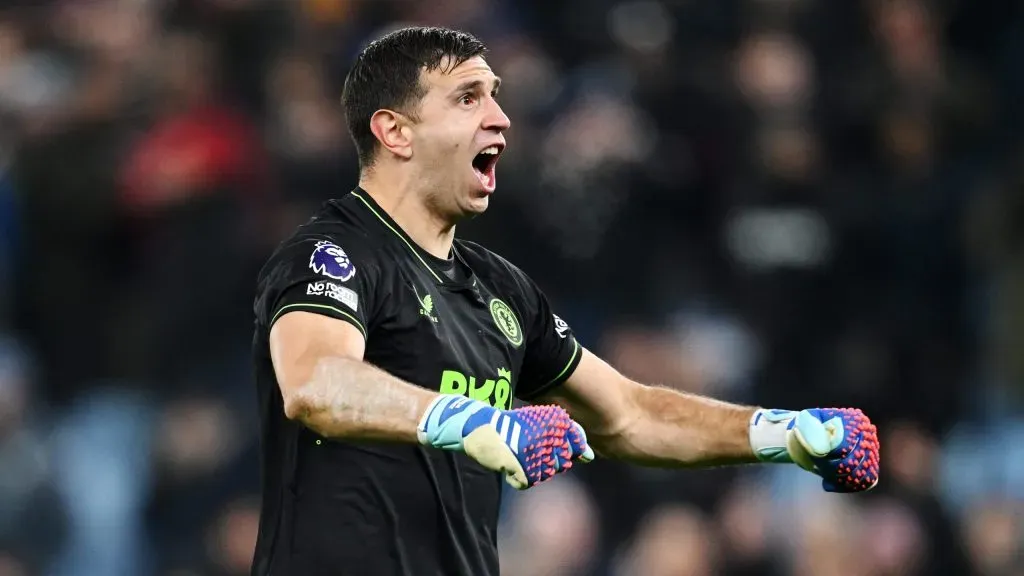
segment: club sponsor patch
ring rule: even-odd
[[[318,296],[325,296],[335,300],[345,305],[355,312],[358,308],[358,296],[355,291],[341,285],[330,282],[312,282],[307,285],[307,295]]]
[[[309,267],[315,272],[343,282],[350,280],[356,274],[356,268],[347,255],[340,247],[329,241],[318,241],[315,246],[309,262]]]

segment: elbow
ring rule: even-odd
[[[646,387],[630,381],[625,388],[627,392],[624,396],[618,410],[612,412],[596,434],[594,440],[595,450],[611,456],[619,457],[628,455],[635,442],[635,437],[649,415],[644,413],[642,396]]]
[[[285,418],[289,420],[306,423],[317,413],[324,403],[321,380],[325,370],[324,361],[319,358],[302,358],[301,361],[285,365],[277,373]]]
[[[284,415],[288,420],[298,422],[320,433],[323,426],[336,424],[338,407],[332,403],[330,370],[337,369],[337,362],[318,359],[314,362],[303,363],[278,372],[278,377]]]
[[[629,437],[634,430],[639,420],[636,414],[631,411],[624,410],[614,416],[614,418],[602,423],[599,427],[595,427],[593,432],[595,439],[601,442],[606,442],[611,444],[620,443]]]
[[[588,443],[594,452],[602,458],[619,459],[628,459],[633,454],[635,445],[632,437],[628,429],[620,429],[613,432],[602,434],[590,434],[588,431]]]
[[[626,379],[623,387],[624,392],[619,410],[614,412],[614,419],[610,422],[610,427],[615,437],[621,438],[630,435],[647,416],[643,408],[646,393],[650,389],[646,386]]]
[[[643,415],[639,405],[634,398],[632,388],[635,386],[631,383],[624,388],[628,393],[620,398],[621,402],[615,403],[615,409],[605,411],[598,417],[587,419],[584,429],[588,437],[588,442],[598,454],[607,457],[621,457],[628,454],[637,430],[643,424]]]
[[[331,414],[325,408],[322,402],[318,402],[315,396],[301,389],[287,394],[283,395],[283,407],[285,418],[321,436],[328,437],[342,437],[350,432],[350,428]]]
[[[282,394],[284,413],[287,419],[293,421],[303,421],[309,412],[309,404],[302,394],[293,390],[292,392]]]

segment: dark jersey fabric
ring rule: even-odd
[[[437,259],[419,248],[366,192],[359,189],[327,203],[276,250],[259,275],[255,304],[256,326],[253,347],[261,424],[262,510],[252,575],[485,576],[498,574],[496,535],[502,479],[462,454],[410,445],[342,441],[324,438],[286,417],[267,346],[272,323],[291,310],[318,313],[356,326],[366,337],[365,360],[401,379],[432,390],[455,391],[507,408],[515,397],[528,401],[563,382],[575,369],[583,352],[566,324],[554,314],[541,290],[518,268],[475,243],[456,240],[450,260]]]

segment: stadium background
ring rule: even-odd
[[[475,32],[491,45],[491,64],[505,80],[501,100],[513,123],[491,211],[459,231],[514,260],[539,281],[584,342],[633,377],[725,398],[780,407],[857,404],[875,417],[883,440],[883,485],[869,497],[822,496],[813,477],[785,467],[656,472],[602,461],[507,501],[501,534],[503,563],[509,576],[739,576],[1023,575],[1024,544],[1024,354],[1024,8],[1010,0],[562,0],[37,0],[5,1],[0,12],[0,575],[246,575],[257,523],[256,422],[248,353],[255,272],[277,241],[323,199],[347,192],[356,181],[355,158],[337,99],[348,61],[367,40],[405,23],[444,24]]]

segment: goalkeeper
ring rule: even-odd
[[[510,123],[497,102],[499,82],[484,58],[485,47],[471,35],[446,29],[412,28],[394,32],[370,44],[356,59],[347,77],[342,98],[362,170],[357,188],[322,207],[276,250],[259,275],[253,350],[260,402],[263,497],[253,575],[485,576],[498,574],[497,529],[502,482],[523,490],[597,456],[653,466],[704,466],[765,462],[797,465],[821,476],[825,490],[851,493],[872,488],[878,479],[878,443],[874,427],[859,410],[768,410],[734,405],[630,381],[579,344],[569,326],[552,311],[542,291],[520,269],[482,247],[453,237],[457,222],[484,212],[496,187],[496,168]],[[528,402],[528,407],[511,410],[514,397]]]

